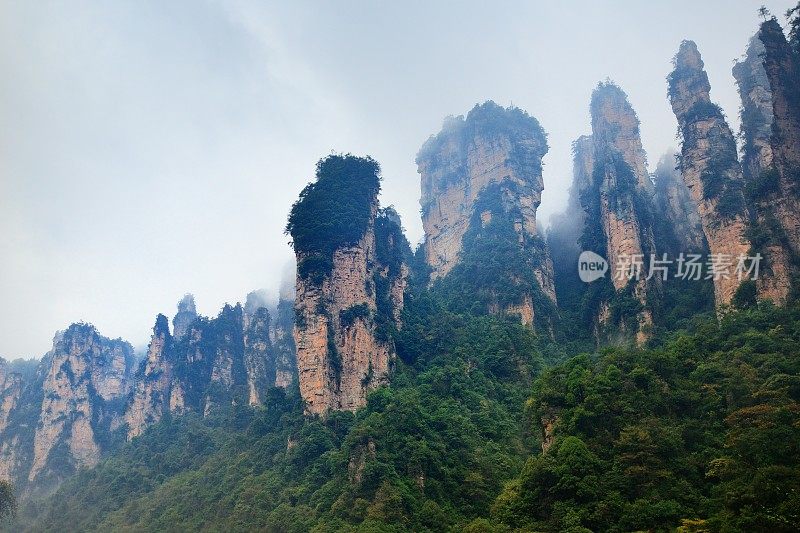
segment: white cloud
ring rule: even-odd
[[[104,334],[145,344],[156,312],[173,313],[177,300],[187,291],[195,292],[200,312],[214,315],[224,302],[243,299],[248,291],[262,286],[276,290],[290,253],[283,230],[286,215],[299,190],[312,177],[315,161],[333,150],[373,155],[383,166],[383,203],[396,205],[413,242],[421,237],[415,153],[427,137],[438,130],[445,115],[465,113],[477,102],[489,99],[522,107],[537,117],[548,132],[551,150],[545,159],[545,192],[540,219],[562,207],[571,178],[570,141],[589,130],[588,101],[595,82],[610,76],[623,86],[640,116],[645,146],[652,164],[674,140],[675,123],[665,97],[669,60],[683,37],[697,40],[712,81],[712,95],[734,119],[739,105],[730,73],[731,60],[742,52],[758,21],[755,12],[761,2],[684,2],[658,4],[637,2],[501,3],[490,6],[483,3],[261,2],[1,2],[0,12],[0,355],[38,356],[47,351],[53,332],[80,318],[95,323]],[[781,14],[792,2],[769,2],[771,11]]]

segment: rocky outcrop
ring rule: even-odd
[[[543,186],[541,161],[547,150],[545,134],[537,120],[518,108],[503,108],[491,101],[474,107],[466,116],[446,119],[442,131],[428,140],[417,154],[418,170],[421,176],[423,226],[425,233],[424,252],[434,281],[445,276],[465,260],[467,241],[498,232],[507,225],[513,229],[520,248],[529,256],[525,261],[535,277],[535,286],[516,291],[511,301],[504,294],[487,294],[486,303],[490,312],[518,315],[523,323],[533,324],[537,302],[542,306],[554,308],[556,299],[552,263],[545,242],[537,232],[536,211],[540,203]],[[517,278],[526,273],[511,273],[512,283],[522,285]]]
[[[274,352],[270,335],[270,315],[265,303],[256,301],[252,293],[248,296],[244,314],[244,361],[247,378],[248,396],[248,403],[252,406],[261,405],[264,401],[264,394],[269,387],[274,385],[276,381],[276,373]]]
[[[578,273],[579,256],[583,250],[582,236],[587,225],[586,215],[582,203],[582,198],[591,188],[594,163],[594,147],[591,135],[583,135],[572,143],[573,163],[573,181],[570,187],[566,209],[561,213],[555,214],[551,217],[548,233],[548,246],[551,253],[554,267],[554,277],[561,317],[567,320],[571,318],[569,314],[580,307],[587,285],[580,280]]]
[[[0,359],[0,479],[11,479],[24,495],[53,491],[61,481],[79,468],[93,466],[114,443],[138,436],[167,413],[178,414],[192,412],[207,415],[219,407],[236,403],[262,404],[269,386],[289,386],[295,379],[293,343],[286,341],[292,320],[291,303],[281,303],[282,320],[277,337],[283,339],[280,354],[272,347],[270,315],[262,294],[251,293],[244,307],[226,305],[217,317],[211,320],[195,315],[193,298],[188,294],[181,302],[174,323],[182,336],[170,335],[168,318],[158,314],[146,357],[136,370],[132,346],[123,341],[106,339],[89,324],[75,324],[55,336],[52,349],[35,366],[30,362],[17,361],[12,364]]]
[[[0,435],[4,431],[8,424],[10,415],[17,406],[23,389],[23,380],[21,375],[13,371],[8,363],[5,359],[0,358]]]
[[[743,141],[742,158],[743,173],[748,180],[755,179],[773,165],[773,152],[771,142],[773,119],[773,108],[772,93],[764,64],[765,47],[757,35],[750,40],[744,57],[735,63],[732,72],[738,86],[742,102],[741,111],[741,136]]]
[[[774,18],[763,23],[757,36],[764,48],[762,65],[769,84],[772,107],[772,128],[769,142],[771,153],[771,161],[765,161],[760,174],[754,180],[754,201],[759,208],[758,215],[763,222],[758,237],[761,237],[760,248],[765,249],[769,259],[770,277],[763,282],[776,293],[783,289],[779,296],[784,296],[791,290],[800,270],[800,88],[800,57],[798,53],[796,25],[798,12],[794,11],[792,42],[788,42],[781,28]],[[750,124],[743,118],[743,127]]]
[[[156,320],[147,357],[141,364],[135,376],[135,390],[125,415],[128,426],[128,438],[133,438],[158,421],[167,413],[182,414],[188,411],[208,415],[214,406],[229,403],[237,399],[243,403],[247,400],[247,377],[244,360],[244,334],[243,313],[240,304],[234,307],[226,305],[217,318],[210,320],[202,318],[193,321],[180,340],[170,334],[166,317],[159,315]]]
[[[748,256],[751,244],[747,236],[748,214],[743,195],[744,186],[742,172],[738,161],[736,143],[732,133],[719,107],[712,103],[709,96],[710,86],[701,57],[694,42],[683,41],[674,60],[674,71],[668,76],[670,102],[678,121],[682,140],[680,163],[682,177],[696,204],[710,252],[720,258],[728,258],[735,263],[740,256]],[[737,274],[726,277],[720,275],[714,280],[715,298],[717,305],[730,303],[741,283]]]
[[[296,344],[300,391],[309,413],[324,414],[330,410],[355,410],[364,405],[369,391],[388,381],[394,355],[393,345],[387,333],[397,302],[392,303],[391,288],[398,276],[403,276],[402,257],[388,265],[378,250],[391,251],[394,245],[385,238],[395,238],[399,231],[379,232],[376,242],[376,227],[397,226],[387,218],[377,225],[379,180],[377,163],[373,159],[348,156],[329,156],[318,164],[316,182],[308,186],[292,209],[287,229],[292,236],[297,260],[294,339]],[[350,212],[351,216],[328,228],[326,234],[308,231],[325,213]]]
[[[761,253],[765,259],[757,283],[759,292],[763,298],[771,298],[777,303],[783,303],[788,296],[792,273],[796,268],[793,264],[793,247],[788,238],[787,230],[791,231],[798,208],[797,202],[785,180],[781,180],[775,165],[773,145],[773,95],[764,65],[765,49],[760,39],[756,36],[751,39],[744,58],[733,66],[733,74],[737,82],[742,103],[741,110],[742,165],[751,217],[751,226],[749,234],[754,251]]]
[[[678,169],[678,154],[671,150],[662,156],[658,162],[654,176],[654,184],[655,192],[654,201],[656,218],[662,223],[663,230],[659,232],[659,236],[662,240],[659,244],[674,260],[679,254],[696,253],[704,253],[707,248],[700,217],[697,211],[697,207],[688,188],[684,182]]]
[[[187,326],[180,338],[171,335],[166,317],[161,314],[157,317],[147,355],[135,374],[133,392],[125,413],[128,439],[133,438],[158,421],[167,413],[178,414],[193,412],[207,416],[216,408],[238,403],[260,405],[264,402],[267,389],[274,386],[283,386],[292,381],[282,362],[280,374],[276,363],[277,357],[270,335],[271,319],[264,296],[255,292],[248,295],[244,308],[240,305],[225,305],[216,318],[195,317]]]
[[[64,332],[58,332],[53,338],[53,347],[37,364],[33,373],[24,380],[19,396],[13,403],[15,405],[5,414],[5,426],[0,433],[0,479],[9,480],[16,486],[17,490],[22,490],[29,482],[28,477],[33,459],[33,441],[40,417],[44,400],[43,386],[47,375],[49,374],[56,347],[62,339]],[[71,471],[72,465],[66,463],[61,474],[66,475]],[[7,390],[15,397],[17,393],[12,389]],[[5,370],[9,371],[10,364],[6,363]],[[16,377],[12,377],[11,381],[16,381]]]
[[[586,214],[582,205],[582,198],[591,188],[594,165],[594,145],[591,135],[582,135],[572,143],[573,165],[573,181],[569,191],[567,206],[563,213],[552,215],[548,240],[553,258],[553,262],[557,265],[563,265],[568,270],[575,273],[580,252],[579,240],[583,232],[586,222]]]
[[[167,319],[164,315],[159,314],[154,327],[146,358],[141,364],[136,375],[132,399],[126,411],[125,420],[128,426],[128,437],[131,438],[139,435],[148,427],[161,419],[165,412],[171,411],[181,401],[176,397],[172,403],[171,398],[175,360],[173,339],[169,331]]]
[[[273,314],[275,318],[271,323],[269,334],[275,356],[275,386],[287,389],[297,383],[297,368],[296,351],[293,334],[294,322],[294,295],[292,294],[290,300],[282,295]]]
[[[542,411],[540,414],[540,421],[542,436],[541,448],[543,454],[546,454],[555,442],[555,428],[560,421],[560,409],[551,407],[542,407]]]
[[[635,317],[628,317],[613,325],[627,335],[633,335],[639,343],[647,339],[653,322],[651,303],[661,290],[657,277],[646,280],[650,254],[655,253],[652,223],[652,204],[653,186],[646,168],[646,156],[641,143],[638,119],[624,92],[613,83],[601,83],[593,93],[591,106],[593,155],[591,186],[581,195],[588,224],[598,228],[585,231],[584,245],[590,250],[598,252],[608,260],[613,288],[619,296],[628,295],[638,302],[638,310]],[[596,320],[600,326],[606,326],[610,302],[601,298],[594,303]]]
[[[773,208],[795,256],[800,255],[800,89],[800,59],[795,55],[782,30],[776,20],[772,19],[762,23],[758,36],[764,47],[763,66],[768,79],[772,98],[772,108],[773,114],[771,143],[772,157],[772,164],[777,174],[773,179],[773,186],[779,191],[775,198],[780,202]]]
[[[183,337],[191,324],[198,316],[196,309],[194,297],[192,294],[186,294],[180,301],[177,306],[178,310],[172,321],[173,327],[173,334],[176,339],[179,339]]]
[[[86,324],[73,324],[57,339],[53,349],[42,362],[47,365],[41,385],[42,404],[33,438],[31,462],[27,477],[28,482],[43,477],[57,477],[67,471],[95,465],[104,449],[110,445],[110,435],[122,424],[122,407],[129,390],[133,359],[133,348],[121,339],[111,340],[99,335],[93,326]],[[64,451],[69,465],[51,463],[57,461],[64,461]]]

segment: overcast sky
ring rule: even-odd
[[[697,41],[711,79],[712,95],[738,130],[738,99],[730,69],[758,25],[757,8],[764,2],[781,20],[791,1],[757,1],[415,2],[286,2],[276,3],[169,1],[104,2],[0,0],[0,356],[37,358],[49,349],[54,332],[80,320],[94,323],[105,336],[125,338],[138,346],[146,344],[157,312],[173,316],[177,300],[187,291],[195,294],[200,312],[214,316],[223,303],[242,300],[248,291],[262,287],[276,291],[291,252],[283,229],[289,208],[304,184],[312,178],[315,161],[333,151],[373,155],[383,167],[382,204],[397,206],[412,244],[420,240],[419,180],[413,158],[421,144],[440,127],[444,116],[462,114],[486,99],[521,107],[539,119],[549,136],[550,151],[544,160],[545,191],[539,220],[563,208],[571,178],[570,141],[589,131],[588,100],[596,82],[610,77],[623,87],[640,117],[643,140],[652,167],[664,151],[675,144],[676,122],[667,102],[665,77],[682,38]]]

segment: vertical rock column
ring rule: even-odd
[[[309,185],[293,207],[287,228],[293,239],[298,268],[296,285],[294,338],[296,346],[300,391],[309,413],[324,414],[330,410],[355,410],[365,404],[367,392],[387,382],[394,355],[391,340],[378,334],[380,315],[375,277],[385,268],[376,258],[375,222],[378,209],[379,167],[373,159],[348,156],[329,156],[318,164],[316,182]],[[323,220],[324,230],[317,225]]]
[[[791,282],[792,262],[792,246],[787,237],[798,215],[796,201],[775,167],[774,151],[772,145],[774,120],[773,109],[773,97],[764,64],[765,47],[757,36],[750,40],[745,56],[742,61],[736,63],[732,71],[737,83],[741,99],[741,131],[744,142],[742,153],[742,169],[748,192],[747,197],[751,212],[751,223],[755,225],[752,244],[766,258],[757,283],[760,297],[769,298],[780,304],[787,298]]]
[[[173,353],[173,339],[170,333],[167,319],[164,315],[158,314],[146,357],[137,372],[132,399],[126,411],[125,420],[128,426],[128,439],[138,436],[150,425],[160,420],[165,412],[169,412],[174,360]]]
[[[16,407],[22,392],[23,384],[22,377],[18,374],[13,372],[6,360],[0,357],[0,433],[7,427],[9,416]]]
[[[195,300],[193,294],[186,294],[178,303],[178,310],[173,319],[173,337],[180,340],[186,333],[188,329],[198,316],[196,310]]]
[[[579,243],[586,221],[586,214],[581,203],[581,199],[585,192],[590,189],[594,162],[593,142],[590,135],[583,135],[574,141],[572,145],[573,161],[573,181],[569,191],[567,207],[563,213],[554,214],[551,218],[548,234],[548,245],[557,271],[556,276],[563,275],[566,271],[572,276],[577,275],[578,258],[581,251]],[[568,283],[564,282],[558,289],[563,289]],[[557,287],[560,281],[556,281]]]
[[[588,224],[602,223],[605,239],[606,251],[615,291],[631,289],[633,295],[642,305],[637,317],[635,336],[638,342],[646,340],[653,318],[648,299],[650,293],[659,289],[656,277],[651,282],[646,281],[648,258],[655,250],[651,221],[652,215],[651,201],[653,189],[646,167],[646,156],[641,144],[638,119],[625,94],[618,86],[608,83],[598,85],[592,96],[591,110],[594,152],[593,179],[593,191],[599,196],[589,201],[599,201],[599,221],[586,220]],[[629,280],[627,275],[617,275],[637,268],[634,262],[641,262],[639,275],[633,274]]]
[[[504,108],[490,101],[472,109],[466,116],[446,119],[441,132],[429,139],[421,148],[416,159],[421,179],[421,205],[425,241],[424,245],[426,260],[432,271],[432,281],[445,276],[461,261],[465,237],[476,219],[475,212],[484,195],[493,185],[502,189],[505,214],[513,212],[514,226],[521,247],[532,247],[537,238],[536,215],[543,189],[542,160],[548,149],[544,132],[537,120],[518,108]],[[537,284],[553,306],[556,302],[552,262],[543,245],[540,255],[544,256],[533,268]],[[518,314],[524,324],[532,324],[534,316],[533,295],[527,293],[520,302],[505,306],[491,305],[489,311]],[[479,224],[488,225],[493,216],[490,210],[479,213]]]
[[[709,96],[710,86],[700,54],[694,42],[683,41],[674,60],[674,69],[668,78],[670,103],[677,118],[682,138],[680,172],[697,205],[704,232],[711,254],[725,254],[735,262],[739,255],[748,255],[751,245],[747,237],[748,216],[743,193],[743,178],[738,159],[735,139],[719,107],[712,103]],[[729,304],[741,283],[736,275],[714,279],[716,305]]]
[[[770,142],[772,150],[772,163],[777,173],[777,186],[779,193],[776,197],[775,213],[786,235],[789,245],[796,256],[800,256],[800,58],[794,53],[783,32],[776,20],[772,19],[763,23],[758,35],[759,39],[764,44],[763,66],[768,79],[772,98],[773,121]]]
[[[704,253],[707,247],[697,207],[677,168],[677,154],[673,151],[669,151],[660,158],[654,174],[655,190],[654,202],[656,209],[656,215],[663,218],[663,228],[661,237],[669,242],[662,243],[669,253],[674,257],[681,253]]]
[[[296,351],[293,334],[294,318],[294,296],[293,292],[286,296],[282,294],[278,302],[274,315],[275,319],[271,323],[269,334],[275,355],[275,386],[287,389],[297,380],[297,368]]]
[[[130,345],[120,340],[110,340],[99,335],[92,325],[84,324],[72,324],[54,346],[51,361],[43,383],[43,398],[40,419],[36,429],[33,445],[33,459],[28,478],[31,482],[45,471],[52,453],[62,443],[69,451],[69,457],[75,467],[92,467],[99,461],[103,445],[96,433],[98,426],[112,432],[121,422],[118,413],[108,411],[105,404],[126,397],[129,390],[133,351]]]

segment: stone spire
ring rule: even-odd
[[[601,83],[593,93],[591,102],[593,162],[591,194],[587,195],[587,213],[592,213],[599,217],[599,221],[587,220],[587,224],[602,224],[602,245],[609,263],[613,286],[617,293],[627,292],[640,303],[640,308],[634,320],[622,325],[625,333],[634,333],[638,343],[647,340],[653,322],[652,295],[661,291],[656,277],[651,281],[646,280],[650,254],[656,253],[651,222],[653,185],[647,172],[645,152],[642,147],[639,130],[639,121],[624,92],[612,83]],[[605,321],[607,313],[602,306],[597,318],[601,323]]]
[[[726,258],[736,263],[738,256],[748,256],[751,244],[747,237],[748,214],[743,195],[744,183],[741,168],[738,161],[736,142],[720,108],[710,101],[710,85],[699,51],[693,41],[683,41],[674,60],[674,71],[668,76],[670,102],[677,118],[682,139],[680,166],[682,177],[698,207],[698,211],[710,252],[717,258]],[[735,274],[727,277],[719,276],[714,283],[717,306],[731,302],[741,282]]]
[[[517,301],[503,301],[502,295],[487,303],[489,312],[519,315],[523,323],[531,325],[534,320],[535,293],[543,293],[544,299],[538,299],[543,306],[554,309],[556,298],[553,280],[553,268],[547,247],[537,231],[536,213],[543,189],[542,158],[548,150],[545,134],[537,120],[518,108],[504,108],[490,101],[472,108],[466,117],[447,118],[441,131],[423,144],[416,159],[421,179],[421,199],[425,257],[432,271],[432,281],[444,277],[463,261],[467,239],[493,231],[488,225],[507,219],[512,226],[521,251],[528,257],[535,278],[534,287],[520,287],[523,296]],[[520,279],[524,273],[515,273]]]

